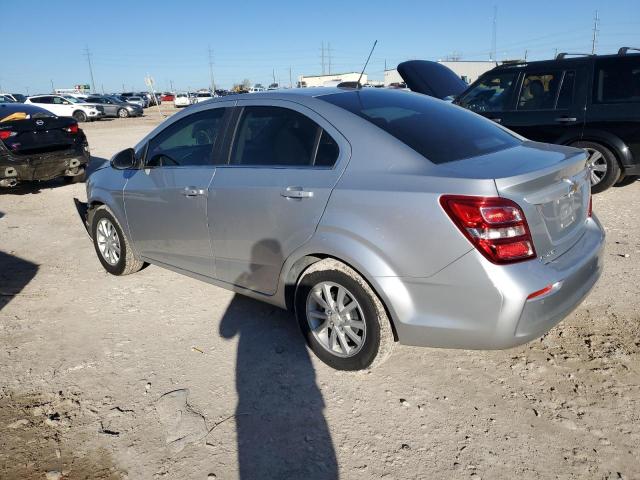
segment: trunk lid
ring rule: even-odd
[[[0,123],[0,129],[7,129],[16,133],[3,141],[7,149],[16,154],[28,154],[66,149],[74,145],[77,134],[72,134],[65,130],[67,128],[76,123],[73,119],[51,116],[43,116]]]
[[[457,74],[447,67],[436,62],[421,60],[411,60],[399,64],[397,70],[409,89],[415,92],[420,93],[441,99],[449,97],[455,97],[464,91],[468,86]]]
[[[525,142],[520,146],[487,155],[441,165],[448,174],[454,174],[467,178],[493,178],[498,194],[515,202],[522,208],[529,226],[537,255],[540,260],[547,263],[560,256],[574,245],[585,231],[591,192],[585,153],[581,150],[568,147],[530,142]]]

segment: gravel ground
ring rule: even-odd
[[[0,193],[0,478],[139,479],[273,478],[315,479],[387,478],[391,479],[480,478],[640,479],[640,210],[640,182],[595,196],[594,209],[607,230],[606,265],[602,279],[588,298],[572,315],[541,339],[513,350],[488,352],[396,347],[390,360],[372,372],[355,374],[334,372],[309,355],[290,313],[153,266],[125,278],[109,276],[102,268],[74,208],[72,197],[85,198],[84,186],[55,181]],[[146,118],[105,121],[84,126],[94,156],[106,157],[135,142],[160,121],[158,112],[149,109]]]

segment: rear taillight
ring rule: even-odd
[[[72,134],[77,134],[79,130],[79,129],[77,124],[73,124],[68,127],[64,128],[65,131]]]
[[[13,136],[17,135],[17,133],[13,131],[9,130],[0,130],[0,140],[5,140]]]
[[[484,197],[444,195],[439,199],[442,207],[459,229],[484,256],[493,263],[502,264],[512,263],[529,259],[536,256],[530,232],[523,211],[514,201],[497,197]]]

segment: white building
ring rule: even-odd
[[[439,63],[449,68],[457,74],[463,80],[468,83],[472,83],[481,75],[487,71],[495,67],[496,63],[492,61],[439,61]],[[388,86],[395,83],[402,83],[403,81],[396,69],[391,69],[384,72],[384,85]]]
[[[298,86],[303,87],[313,87],[336,86],[342,82],[357,82],[360,76],[360,72],[349,72],[347,73],[343,73],[323,75],[316,75],[306,76],[302,75],[298,77]],[[368,80],[366,73],[362,75],[361,83],[364,85]]]

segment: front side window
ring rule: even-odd
[[[150,167],[203,166],[214,164],[213,150],[216,139],[221,133],[225,108],[216,108],[192,114],[172,124],[150,141],[146,157],[146,166]]]
[[[560,110],[567,109],[573,104],[573,100],[575,79],[575,71],[566,71],[563,78],[561,87],[557,102],[556,109]]]
[[[265,166],[289,166],[293,167],[314,166],[330,167],[334,165],[338,156],[338,147],[334,140],[315,122],[299,112],[285,108],[266,106],[252,106],[244,108],[236,130],[235,139],[231,155],[231,164],[240,165]]]
[[[497,112],[505,110],[509,107],[508,103],[516,80],[517,72],[506,72],[502,73],[491,74],[480,80],[472,89],[462,96],[457,103],[463,107],[476,112]]]
[[[407,145],[433,163],[439,164],[476,156],[480,156],[519,145],[522,141],[493,122],[471,112],[425,95],[396,91],[377,89],[364,89],[357,91],[319,96],[319,98],[342,108],[368,121]]]
[[[527,73],[524,78],[517,105],[517,110],[550,110],[554,108],[556,96],[562,75],[562,71],[552,73]]]
[[[53,103],[62,105],[70,103],[65,99],[61,97],[53,97]]]
[[[612,104],[621,103],[636,103],[640,102],[640,55],[633,55],[628,57],[617,57],[601,59],[596,61],[595,76],[593,98],[594,103]]]

